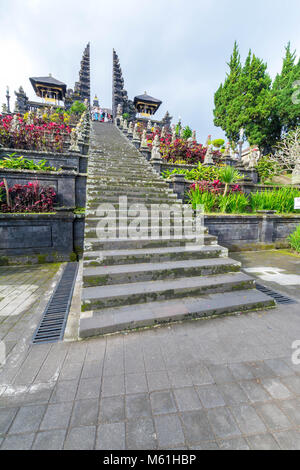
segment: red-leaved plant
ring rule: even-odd
[[[53,206],[56,199],[56,194],[52,187],[40,187],[39,182],[30,182],[24,185],[16,184],[8,189],[9,195],[9,202],[7,199],[4,182],[0,182],[0,212],[12,213],[21,212],[53,212],[54,210]]]

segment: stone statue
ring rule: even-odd
[[[158,135],[156,135],[153,141],[152,146],[151,156],[151,160],[157,159],[161,159],[160,148],[160,143]]]
[[[141,147],[141,148],[146,149],[148,149],[147,137],[147,133],[146,129],[144,129],[142,134]]]
[[[166,136],[166,128],[167,127],[163,126],[161,132],[161,138],[165,138]]]
[[[128,127],[128,134],[131,135],[133,134],[133,124],[131,120]]]
[[[77,152],[81,151],[80,150],[78,144],[78,139],[77,132],[75,128],[74,127],[71,131],[70,147],[70,151]]]
[[[20,125],[18,117],[15,113],[15,115],[13,117],[11,124],[11,131],[13,132],[19,129],[19,123]]]
[[[2,105],[2,113],[7,113],[7,106],[4,102]]]
[[[187,143],[189,148],[191,148],[193,146],[193,142],[194,142],[192,137],[191,137],[187,139]]]
[[[207,149],[207,150],[204,160],[204,164],[212,164],[214,163],[213,158],[213,146],[211,145],[209,145]]]
[[[151,120],[148,120],[147,126],[147,130],[150,131],[152,130],[152,125]]]
[[[249,170],[252,169],[254,169],[258,162],[260,157],[260,151],[255,147],[251,147],[249,153],[243,156],[242,157],[242,162],[245,168]]]
[[[192,133],[192,138],[193,142],[197,142],[196,136],[196,132],[195,129]]]
[[[140,141],[140,137],[138,131],[138,124],[136,123],[134,127],[133,134],[133,140],[138,141]]]
[[[126,131],[128,130],[128,126],[127,121],[125,118],[123,121],[123,130]]]
[[[177,135],[176,137],[176,129],[175,125],[172,125],[172,139],[171,143],[174,143],[176,139]]]

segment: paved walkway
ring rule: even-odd
[[[30,346],[30,338],[51,291],[50,287],[59,266],[48,266],[33,268],[0,268],[0,285],[8,286],[24,293],[32,285],[38,286],[31,305],[27,305],[15,315],[16,322],[10,323],[13,315],[6,315],[0,326],[1,338],[9,345],[7,362],[0,370],[0,449],[239,449],[300,449],[300,365],[292,365],[292,342],[300,339],[300,304],[284,306],[271,310],[211,319],[185,322],[153,329],[81,341]],[[262,254],[238,254],[249,267],[285,268],[284,274],[297,277],[289,278],[294,283],[298,281],[300,258],[270,253]],[[276,282],[283,279],[275,276],[272,282],[272,287],[300,298],[298,284],[281,286]],[[14,305],[18,295],[10,296],[9,287],[1,289],[2,305]],[[30,279],[36,273],[37,279]]]

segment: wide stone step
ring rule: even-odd
[[[82,289],[82,311],[92,310],[116,306],[129,305],[192,296],[199,296],[211,293],[234,291],[244,289],[250,289],[254,287],[255,283],[254,279],[244,273],[238,272],[239,273],[231,272],[232,273],[207,276],[187,277],[170,280],[161,280],[103,286],[97,287],[87,287]]]
[[[117,220],[117,226],[125,227],[126,226],[132,225],[133,220],[136,221],[136,215],[130,215],[130,213],[125,217],[120,216],[117,210],[115,217],[102,216],[94,217],[89,215],[85,220],[85,228],[88,229],[97,227],[101,220],[105,220],[108,226],[112,227]],[[179,217],[174,218],[172,215],[168,218],[164,217],[160,217],[159,219],[151,219],[151,213],[148,218],[138,217],[138,221],[142,227],[147,227],[151,228],[151,226],[156,227],[168,227],[173,228],[174,226],[179,227],[183,227],[184,219]],[[203,229],[204,233],[208,233],[208,229],[204,226]]]
[[[88,311],[82,314],[80,321],[79,337],[84,338],[127,330],[186,320],[213,316],[238,312],[242,312],[274,306],[274,301],[269,297],[255,289],[250,289],[231,292],[209,294],[201,297],[187,297],[180,299],[153,302],[128,306],[103,309],[99,311]]]
[[[156,179],[150,178],[137,181],[135,178],[131,181],[121,176],[118,178],[111,178],[103,176],[88,176],[88,183],[92,183],[97,184],[100,182],[102,184],[120,186],[125,187],[129,186],[133,188],[136,187],[144,187],[159,188],[157,187],[165,188],[169,188],[167,183],[161,179],[155,178]]]
[[[137,196],[127,195],[127,200],[129,204],[132,203],[140,203],[148,205],[151,204],[171,204],[177,203],[178,199],[169,195],[162,196],[158,197],[145,195]],[[126,195],[122,194],[108,195],[107,193],[103,193],[100,195],[94,195],[96,196],[89,195],[87,203],[87,208],[95,208],[99,204],[107,202],[115,204],[115,203],[119,203],[119,198]]]
[[[230,272],[236,272],[240,270],[241,263],[228,258],[218,258],[214,259],[188,260],[180,260],[156,263],[155,262],[134,264],[111,266],[95,267],[85,268],[83,274],[83,286],[87,287],[108,285],[132,283],[136,282],[153,281],[164,279],[172,280],[181,277],[186,277],[205,276]]]
[[[85,252],[83,256],[84,262],[84,267],[97,266],[104,266],[126,264],[130,264],[152,262],[156,263],[161,262],[179,260],[194,260],[220,257],[224,258],[228,256],[228,249],[217,245],[210,245],[212,246],[192,247],[166,247],[142,249],[97,251]]]
[[[176,237],[184,235],[182,225],[178,228],[173,226],[153,225],[153,226],[146,224],[141,231],[140,228],[133,227],[129,224],[114,227],[114,223],[109,226],[102,228],[99,222],[99,226],[95,227],[85,227],[85,237],[87,241],[91,238],[97,238],[101,239],[111,237],[122,237],[126,236],[131,238],[135,237],[146,236],[149,238],[167,237],[168,236]],[[199,237],[207,234],[208,233],[205,227],[198,229],[197,233]]]
[[[148,196],[154,195],[162,197],[169,196],[174,199],[176,199],[176,196],[171,189],[165,188],[149,188],[147,187],[133,188],[129,186],[127,187],[118,186],[120,187],[113,187],[106,185],[97,185],[93,184],[87,186],[87,195],[98,195],[105,194],[116,195],[114,194],[121,195],[126,195],[137,196],[144,195]]]
[[[125,238],[112,238],[110,237],[106,239],[90,238],[85,240],[84,244],[86,252],[90,251],[101,250],[131,249],[162,247],[171,247],[186,246],[190,244],[196,246],[194,237],[177,238],[160,236],[157,240],[149,237],[133,239]],[[203,242],[200,246],[207,245],[217,245],[217,237],[210,235],[205,235]]]

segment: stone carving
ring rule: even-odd
[[[151,160],[157,159],[161,159],[160,148],[160,144],[159,137],[160,136],[156,135],[153,141],[152,146],[151,156]]]
[[[19,121],[18,116],[15,114],[13,117],[11,124],[11,129],[13,132],[17,130],[18,130],[20,122],[19,124]]]
[[[7,106],[4,102],[2,105],[2,113],[7,113]]]
[[[196,133],[195,129],[192,133],[192,138],[193,142],[197,142]]]
[[[146,149],[148,149],[147,137],[147,133],[146,129],[144,129],[142,134],[141,147],[141,148]]]
[[[123,129],[126,133],[128,130],[128,124],[126,119],[124,119],[123,122]]]
[[[172,119],[172,115],[171,117],[168,111],[167,111],[161,122],[163,122],[161,123],[169,128],[171,124]]]
[[[161,138],[165,138],[166,136],[166,128],[167,127],[163,126],[161,132]]]
[[[133,124],[131,120],[128,127],[128,135],[132,135],[133,133]]]
[[[147,126],[147,130],[150,131],[152,130],[152,124],[151,120],[148,120]]]
[[[258,162],[260,157],[260,152],[258,148],[254,147],[255,148],[250,148],[250,152],[242,157],[242,162],[245,168],[249,170],[252,169],[254,169]]]
[[[171,143],[174,143],[177,137],[176,134],[176,129],[175,125],[172,125],[172,138]]]
[[[191,148],[193,146],[193,142],[194,142],[192,137],[191,137],[187,139],[187,143],[189,148]]]
[[[140,141],[140,138],[138,130],[138,124],[136,123],[134,127],[133,134],[133,140],[138,141]]]
[[[77,152],[81,151],[80,150],[78,144],[78,137],[77,133],[76,128],[73,128],[71,131],[70,149],[70,151]]]
[[[17,112],[23,114],[27,112],[29,108],[28,103],[28,98],[25,93],[21,85],[19,89],[19,90],[14,92],[16,96],[15,108],[15,112]]]
[[[213,158],[213,146],[211,145],[209,145],[207,149],[207,150],[204,160],[204,164],[212,164],[214,163]]]

